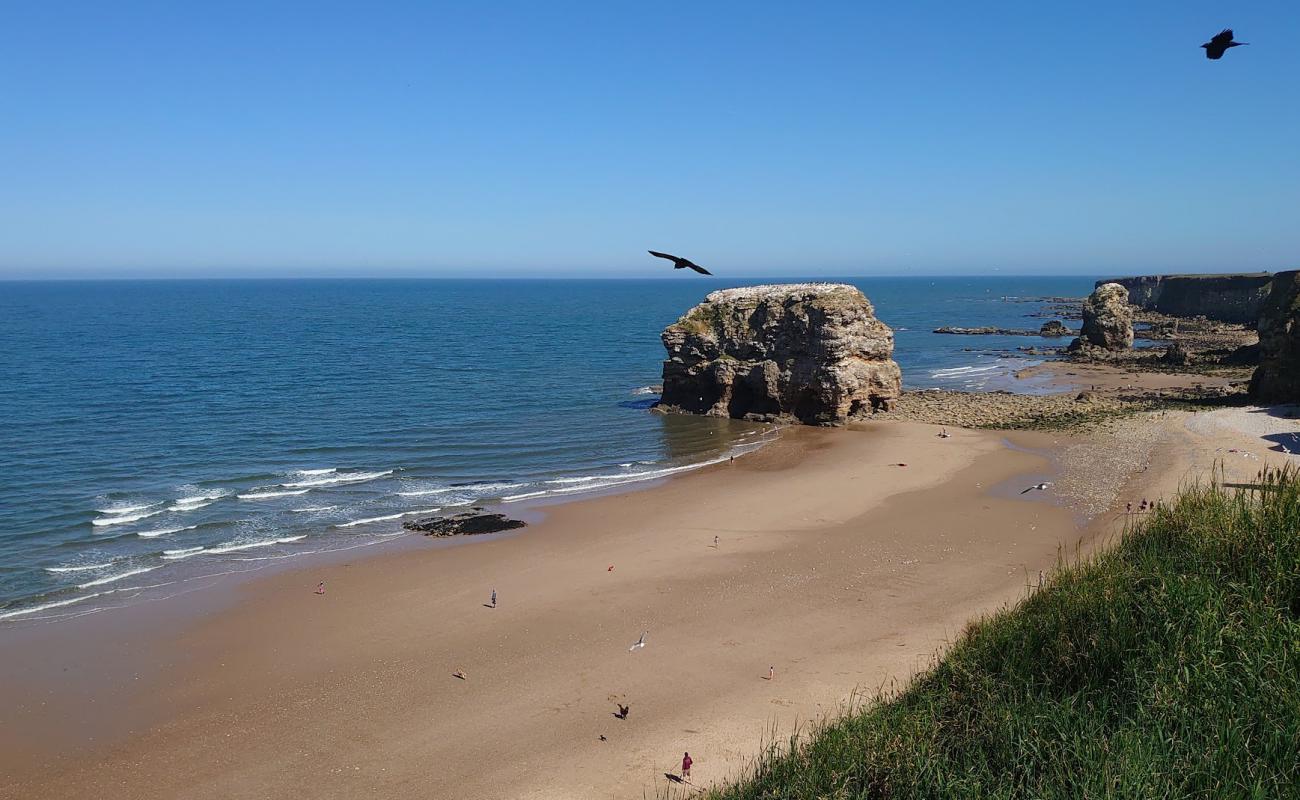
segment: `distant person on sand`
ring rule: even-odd
[[[492,589],[491,594],[491,598],[490,603],[492,608],[496,608],[497,604],[497,593],[495,589]]]
[[[325,585],[322,580],[318,585],[317,589],[315,590],[315,594],[322,595],[325,593]]]
[[[719,546],[719,542],[720,540],[718,535],[715,535],[714,540],[714,546],[716,550]]]
[[[774,680],[774,665],[769,666],[769,671],[768,680],[770,681]]]
[[[690,771],[693,761],[690,756],[689,752],[685,752],[682,763],[682,775],[683,779],[689,779],[690,775]]]

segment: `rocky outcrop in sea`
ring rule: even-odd
[[[1128,290],[1116,283],[1107,283],[1098,287],[1084,302],[1082,312],[1083,323],[1080,336],[1071,343],[1070,352],[1085,354],[1090,350],[1121,351],[1132,347],[1134,338],[1133,327],[1133,312],[1128,303]]]
[[[1261,308],[1257,326],[1259,339],[1258,354],[1259,364],[1254,373],[1250,385],[1250,394],[1253,400],[1263,403],[1300,402],[1300,271],[1287,271],[1274,274],[1269,293]]]
[[[807,424],[831,425],[891,407],[901,392],[901,372],[893,357],[893,330],[876,318],[871,302],[856,288],[845,284],[802,283],[735,288],[712,292],[661,334],[668,355],[663,365],[663,392],[660,409],[764,421],[791,419]]]

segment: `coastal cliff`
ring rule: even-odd
[[[1254,401],[1267,403],[1300,401],[1300,271],[1278,272],[1273,278],[1270,291],[1262,306],[1258,321],[1259,349],[1259,364],[1251,380],[1249,392]]]
[[[1204,316],[1208,319],[1234,323],[1255,324],[1268,293],[1273,276],[1265,272],[1255,273],[1205,275],[1158,275],[1129,277],[1098,281],[1097,288],[1106,283],[1118,283],[1128,291],[1128,303],[1141,309],[1178,317]]]
[[[756,286],[716,291],[664,330],[661,337],[668,354],[663,366],[662,408],[700,414],[757,420],[793,419],[806,424],[827,425],[841,424],[851,417],[891,407],[901,391],[901,372],[893,357],[893,330],[875,317],[871,303],[857,288],[843,284],[804,283]]]

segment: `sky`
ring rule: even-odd
[[[722,275],[1099,274],[1300,269],[1300,2],[1272,2],[690,2],[166,2],[0,2],[0,278],[395,276],[673,276],[647,249],[684,254]],[[1227,25],[1249,44],[1210,62],[1198,45]]]

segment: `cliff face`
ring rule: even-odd
[[[692,413],[767,421],[786,418],[817,425],[841,424],[850,417],[890,407],[901,392],[901,371],[892,359],[893,331],[875,317],[872,305],[858,289],[844,284],[789,284],[751,287],[714,291],[661,334],[668,356],[663,365],[662,406]]]
[[[1255,401],[1263,403],[1300,402],[1300,271],[1278,272],[1273,278],[1271,289],[1262,306],[1258,322],[1259,346],[1259,365],[1255,371],[1250,384],[1250,395]]]
[[[1069,349],[1073,352],[1094,348],[1114,351],[1130,349],[1134,340],[1132,310],[1128,303],[1128,291],[1119,283],[1103,283],[1084,302],[1082,308],[1082,327],[1080,337],[1072,342]]]
[[[1209,319],[1237,323],[1250,324],[1256,322],[1273,278],[1269,273],[1244,273],[1223,275],[1175,275],[1130,277],[1098,282],[1097,286],[1110,282],[1123,286],[1128,292],[1128,302],[1136,307],[1173,316],[1204,316]]]

